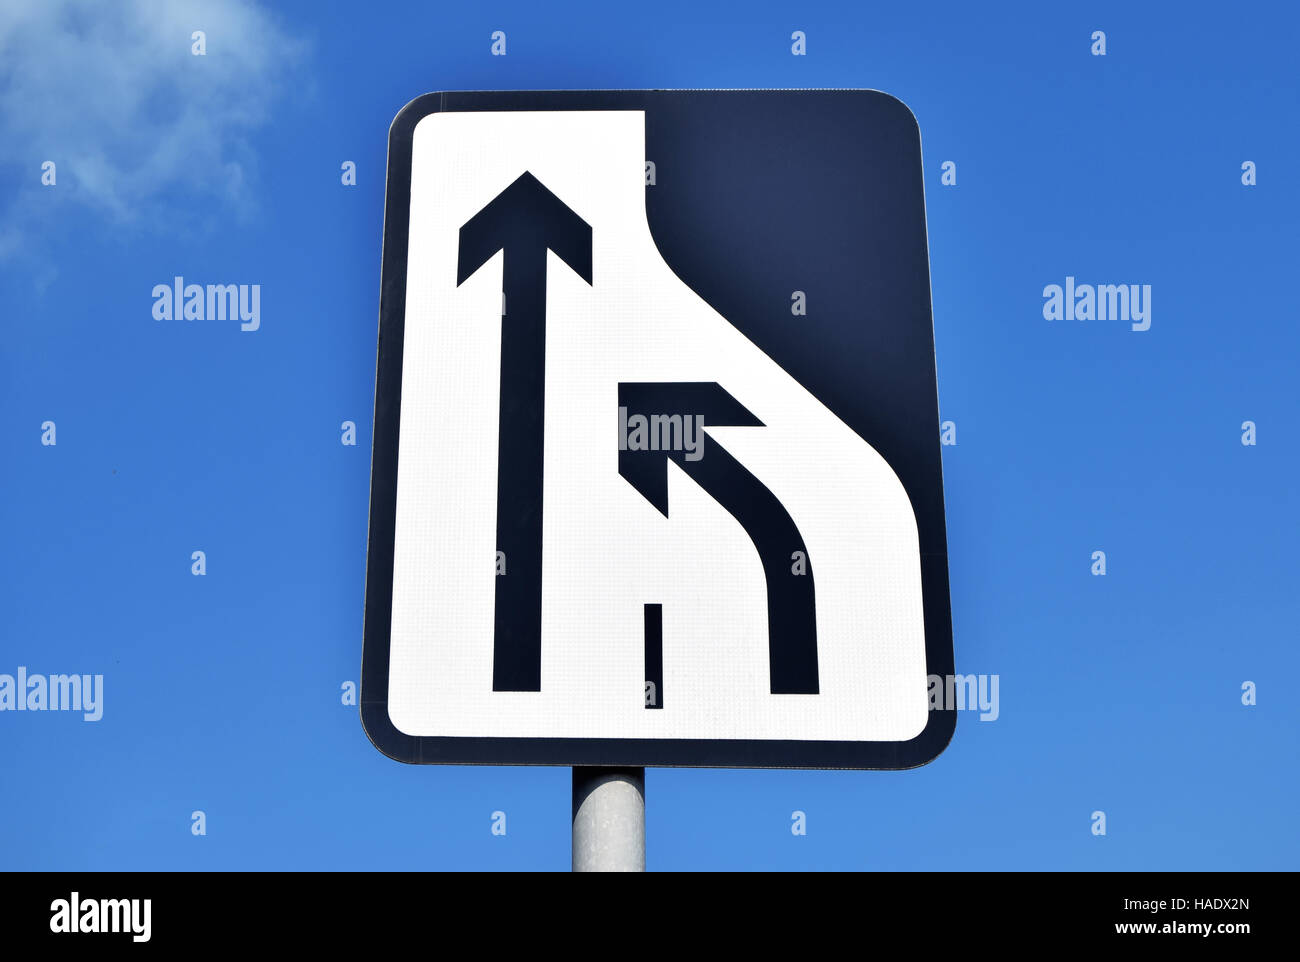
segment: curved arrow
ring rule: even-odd
[[[713,438],[705,447],[703,429],[707,426],[762,426],[762,422],[715,382],[649,383],[619,383],[620,431],[619,473],[667,518],[668,514],[667,461],[672,460],[738,521],[756,547],[765,573],[767,592],[770,691],[774,694],[815,694],[819,692],[814,581],[809,554],[796,524],[776,496]],[[792,555],[802,551],[806,574],[792,572]],[[642,422],[631,423],[638,415],[647,419],[643,435],[636,436]]]
[[[497,497],[497,549],[505,554],[506,574],[496,578],[493,677],[493,691],[540,691],[542,570],[543,432],[545,418],[546,250],[551,249],[588,284],[592,283],[592,228],[527,171],[460,228],[457,273],[458,287],[499,251],[503,252],[503,291]]]

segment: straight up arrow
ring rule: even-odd
[[[504,314],[502,322],[496,530],[498,550],[505,553],[506,575],[496,577],[493,676],[493,691],[540,691],[541,647],[543,457],[545,410],[546,298],[546,251],[550,249],[587,283],[592,284],[592,228],[527,171],[460,228],[457,276],[458,287],[499,251],[503,251]]]

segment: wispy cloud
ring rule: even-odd
[[[253,0],[112,0],[6,0],[0,7],[0,170],[13,188],[0,208],[8,229],[0,233],[0,259],[22,246],[49,209],[39,196],[41,163],[56,162],[58,196],[84,204],[115,223],[162,224],[177,207],[192,207],[195,198],[207,198],[234,212],[246,212],[252,202],[257,162],[248,137],[267,121],[274,103],[284,94],[303,55],[302,44]],[[205,32],[206,56],[192,55],[193,31]]]

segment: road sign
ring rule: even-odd
[[[935,366],[919,132],[907,107],[878,91],[442,92],[418,98],[400,112],[390,130],[361,698],[363,725],[378,748],[402,762],[635,766],[906,768],[931,760],[955,729],[952,711],[930,710],[929,678],[953,673]]]

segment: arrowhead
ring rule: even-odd
[[[618,385],[618,401],[620,409],[625,409],[629,418],[635,415],[679,415],[683,418],[703,416],[703,426],[763,426],[763,423],[716,382],[625,382]],[[684,452],[671,450],[619,450],[619,473],[667,518],[668,512],[667,460],[671,459],[683,464]],[[619,432],[626,431],[626,424],[620,423]]]
[[[457,273],[457,286],[462,283],[500,250],[518,247],[549,248],[588,283],[592,284],[592,230],[588,224],[529,172],[525,172],[460,228]]]

